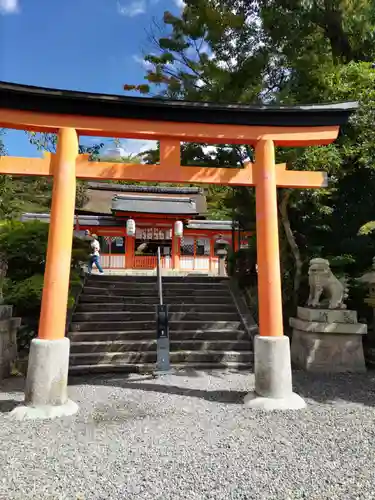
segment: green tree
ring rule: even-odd
[[[8,219],[12,218],[14,214],[17,210],[17,198],[16,193],[14,187],[13,180],[12,176],[8,175],[0,175],[0,220]],[[5,130],[0,128],[0,156],[7,156],[7,151],[3,139],[5,135]]]
[[[371,235],[358,237],[358,229],[373,219],[373,207],[370,194],[373,190],[374,126],[374,70],[371,65],[375,58],[375,0],[329,0],[304,1],[300,0],[263,0],[255,1],[219,0],[187,0],[185,9],[179,18],[166,11],[157,37],[155,28],[151,36],[153,43],[152,52],[144,57],[151,67],[145,74],[146,85],[125,85],[125,90],[134,90],[176,98],[211,101],[287,104],[349,100],[359,100],[361,107],[334,145],[323,147],[277,150],[277,161],[286,161],[289,168],[301,170],[326,170],[330,176],[330,189],[312,190],[278,190],[281,227],[280,238],[285,303],[292,297],[294,303],[298,302],[303,267],[310,258],[317,255],[331,257],[340,272],[360,273],[370,262],[375,250]],[[238,189],[235,197],[228,196],[224,203],[227,208],[235,198],[240,218],[254,222],[253,190]],[[245,154],[251,158],[251,149],[239,150],[230,145],[223,145],[238,154],[239,163]],[[215,153],[207,154],[203,147],[198,161],[209,165]],[[190,145],[190,160],[195,162],[197,145]]]
[[[30,142],[37,147],[38,150],[50,152],[54,153],[56,151],[57,139],[56,134],[31,132],[27,132]],[[49,209],[52,201],[52,180],[47,178],[41,178],[34,180],[35,185],[37,191],[46,192],[46,202]],[[105,143],[98,143],[91,146],[79,145],[79,154],[90,154],[90,161],[99,161],[101,152],[101,151]],[[85,181],[77,180],[76,197],[76,207],[81,208],[87,200],[87,190]]]

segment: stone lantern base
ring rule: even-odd
[[[297,318],[290,318],[290,325],[293,329],[291,352],[293,366],[309,371],[331,373],[338,372],[366,372],[362,341],[362,335],[367,334],[367,325],[358,323],[356,311],[346,310],[315,309],[299,307],[297,313]]]

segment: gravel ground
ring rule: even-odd
[[[234,373],[184,373],[154,379],[146,376],[126,376],[78,378],[71,381],[70,397],[80,404],[80,412],[76,416],[54,421],[14,422],[6,414],[22,396],[22,379],[11,379],[2,384],[0,396],[0,500],[84,500],[135,499],[139,500],[210,499],[221,500],[362,499],[375,499],[375,374],[328,376],[319,376],[296,372],[294,376],[295,390],[309,402],[307,409],[302,411],[265,413],[244,408],[241,403],[244,394],[253,388],[253,375]]]

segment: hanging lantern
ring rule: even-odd
[[[180,221],[176,221],[174,225],[174,233],[176,237],[180,237],[180,239],[183,235],[183,223]]]
[[[127,236],[132,237],[134,237],[136,233],[136,228],[135,221],[132,219],[128,219],[126,223],[126,230]]]

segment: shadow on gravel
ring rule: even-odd
[[[338,404],[353,403],[371,407],[375,407],[375,374],[373,370],[363,374],[351,374],[347,373],[335,374],[322,374],[293,371],[293,390],[307,400],[312,400],[320,404]],[[224,390],[217,390],[213,391],[201,389],[192,389],[182,386],[162,384],[162,380],[150,375],[131,379],[126,375],[111,375],[75,376],[69,383],[75,385],[87,385],[112,386],[149,392],[170,394],[203,399],[209,401],[230,404],[242,404],[243,398],[248,391]],[[198,372],[193,375],[185,371],[178,374],[186,377],[199,376]],[[217,375],[225,381],[225,372]]]
[[[241,404],[246,393],[241,391],[231,391],[227,390],[219,391],[220,390],[211,391],[196,389],[192,389],[176,386],[157,384],[148,384],[127,382],[129,383],[121,384],[121,387],[128,389],[134,389],[143,391],[177,395],[187,397],[193,397],[203,399],[207,401],[231,404]]]
[[[334,374],[328,374],[308,373],[296,370],[293,374],[293,387],[294,391],[304,398],[313,400],[319,403],[332,404],[336,402],[361,404],[367,406],[375,406],[375,376],[374,372],[369,372],[362,374],[352,374],[348,373]]]
[[[123,377],[98,376],[88,377],[74,377],[70,382],[71,385],[86,385],[113,386],[128,389],[138,390],[148,392],[169,394],[187,397],[193,397],[203,399],[207,401],[231,404],[242,404],[243,399],[247,392],[239,391],[221,390],[212,391],[200,389],[193,389],[180,386],[157,383],[147,383],[148,380],[158,380],[154,377],[150,376],[137,379],[132,378],[130,381],[126,375]]]
[[[16,399],[9,399],[9,396],[12,397],[12,393],[23,393],[25,381],[24,377],[10,377],[1,381],[0,386],[0,394],[5,392],[4,396],[8,399],[0,399],[0,413],[9,413],[15,408],[24,403]]]
[[[8,413],[10,412],[18,406],[20,406],[22,403],[18,401],[12,400],[0,400],[0,413]]]

